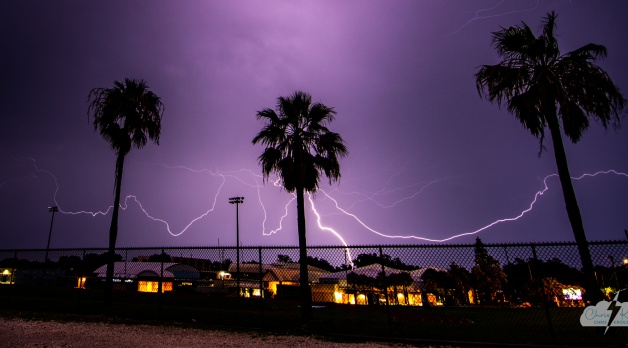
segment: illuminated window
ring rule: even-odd
[[[86,277],[78,277],[78,281],[77,288],[81,289],[85,289],[85,285]]]
[[[400,293],[397,293],[397,303],[401,304],[405,304],[405,301],[404,294]]]
[[[565,300],[582,300],[582,293],[580,289],[572,288],[564,288],[566,289],[562,289],[562,292]]]
[[[0,284],[12,284],[13,282],[13,278],[11,272],[7,269],[6,269],[1,273],[0,274]]]
[[[154,293],[158,292],[159,282],[157,281],[138,281],[138,292],[150,292]],[[173,289],[173,283],[171,282],[162,282],[162,293],[166,291],[172,291]]]

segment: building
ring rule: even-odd
[[[282,299],[299,299],[300,267],[299,263],[289,263],[276,263],[271,266],[263,277],[263,282],[265,290],[271,297]],[[320,278],[331,273],[325,270],[312,266],[308,265],[308,281],[312,289],[312,300],[315,302],[331,302],[332,297],[332,293],[326,290],[327,286],[320,284]]]
[[[333,273],[324,276],[319,279],[321,286],[320,292],[328,296],[332,294],[331,302],[346,304],[363,305],[369,305],[388,304],[418,306],[422,306],[422,281],[419,274],[414,271],[406,271],[383,266],[379,263]],[[382,277],[383,273],[387,277]]]
[[[159,292],[160,280],[162,292],[177,290],[182,290],[188,288],[193,288],[200,277],[200,272],[191,266],[187,265],[169,262],[129,262],[122,261],[114,263],[114,272],[113,276],[114,288],[120,290],[135,290],[139,292]],[[107,266],[106,264],[93,271],[97,278],[103,281],[106,279]]]

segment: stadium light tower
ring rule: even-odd
[[[229,197],[229,204],[236,204],[236,254],[237,252],[236,259],[236,269],[237,275],[236,279],[237,283],[237,289],[238,297],[240,297],[240,253],[239,230],[239,204],[243,204],[244,197]]]

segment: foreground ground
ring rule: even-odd
[[[359,343],[348,343],[332,342],[309,336],[282,336],[252,332],[248,333],[199,329],[168,326],[135,325],[95,322],[68,322],[33,320],[18,318],[0,318],[0,347],[36,347],[40,348],[73,347],[106,348],[114,346],[118,348],[129,347],[166,347],[170,348],[179,347],[247,347],[266,348],[289,347],[293,348],[306,347],[369,348],[400,347],[411,347],[403,344],[365,342]]]

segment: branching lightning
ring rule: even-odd
[[[394,189],[383,190],[373,193],[366,193],[358,191],[344,192],[338,189],[334,190],[344,195],[356,195],[364,197],[353,202],[347,209],[352,209],[356,204],[367,201],[371,201],[376,205],[384,209],[393,208],[397,205],[405,201],[414,199],[426,189],[435,184],[445,181],[447,179],[439,178],[437,179],[403,187],[394,188]],[[413,190],[414,192],[390,204],[385,204],[378,201],[376,197],[388,195],[400,191],[408,191]]]
[[[512,10],[498,13],[496,14],[483,14],[497,9],[507,0],[499,0],[493,7],[481,9],[474,12],[474,17],[470,19],[455,31],[452,34],[458,33],[464,28],[471,23],[479,20],[491,18],[504,16],[512,14],[532,11],[538,8],[541,0],[537,0],[535,5],[533,7],[525,9]]]
[[[326,192],[321,190],[325,196],[334,202],[336,209],[340,211],[346,215],[351,217],[366,229],[371,232],[380,236],[388,238],[401,239],[412,239],[440,243],[449,241],[460,237],[477,234],[490,228],[500,223],[514,221],[519,219],[532,210],[538,200],[549,188],[547,181],[553,177],[558,177],[558,174],[552,174],[547,176],[543,179],[544,187],[542,190],[536,192],[532,201],[526,209],[522,211],[517,215],[513,217],[496,220],[476,230],[462,233],[441,239],[435,239],[411,235],[392,235],[383,233],[369,226],[365,223],[357,216],[340,207],[337,201]],[[628,177],[628,174],[612,170],[605,171],[599,171],[592,174],[586,173],[578,177],[572,177],[572,180],[580,180],[586,177],[594,177],[603,174],[614,174],[620,176]]]
[[[557,173],[546,176],[543,180],[543,188],[535,193],[531,202],[525,209],[513,216],[496,220],[475,230],[452,235],[441,239],[429,238],[416,235],[397,235],[385,233],[370,226],[361,219],[357,214],[350,212],[357,202],[369,200],[381,208],[390,208],[402,202],[415,198],[427,188],[446,179],[438,179],[401,188],[381,190],[375,193],[368,194],[359,192],[345,193],[337,191],[344,194],[358,194],[365,198],[352,203],[349,207],[343,208],[333,196],[324,190],[319,188],[325,197],[332,201],[335,209],[346,216],[350,217],[368,231],[382,237],[396,239],[410,239],[431,242],[445,242],[465,236],[477,234],[501,223],[515,221],[521,218],[532,210],[538,201],[550,188],[547,180],[558,177]],[[179,232],[174,232],[167,221],[153,216],[146,210],[136,195],[127,195],[120,206],[123,211],[129,207],[130,200],[136,204],[147,218],[153,221],[162,223],[171,236],[179,236],[188,230],[193,224],[202,219],[214,211],[219,197],[227,179],[233,179],[249,187],[256,189],[258,202],[263,212],[262,234],[266,236],[272,235],[282,230],[283,226],[283,220],[289,215],[289,208],[296,198],[295,194],[285,205],[283,214],[280,218],[276,229],[267,230],[267,211],[262,198],[261,189],[264,185],[260,181],[262,176],[246,169],[224,172],[205,169],[195,169],[183,166],[169,166],[161,164],[164,167],[170,169],[179,169],[197,173],[205,173],[221,179],[220,184],[214,196],[211,206],[198,216],[192,219]],[[69,215],[77,215],[86,214],[94,217],[107,215],[111,210],[113,206],[109,206],[105,211],[68,211],[63,209],[56,200],[59,189],[57,177],[50,171],[38,168],[34,158],[28,158],[32,163],[35,172],[44,173],[54,179],[55,189],[52,199],[61,213]],[[316,216],[316,222],[319,229],[330,233],[339,240],[342,245],[347,246],[345,239],[339,231],[324,224],[323,219],[316,207],[312,195],[308,194],[311,212]],[[409,189],[413,189],[411,193],[390,204],[382,204],[375,199],[376,196]],[[608,170],[592,173],[586,173],[571,179],[576,180],[611,174],[628,178],[628,174],[614,170]],[[272,183],[273,187],[282,188],[280,179],[275,179]],[[245,180],[242,175],[246,175],[253,179]],[[0,187],[7,184],[10,180],[1,183]]]
[[[317,219],[317,224],[320,230],[326,231],[330,232],[338,238],[345,247],[346,252],[349,260],[353,260],[353,258],[346,242],[342,236],[336,231],[332,228],[322,225],[321,221],[321,217],[316,208],[311,194],[308,194],[308,198],[311,206],[312,212],[316,215]],[[349,261],[353,269],[354,266],[353,261]]]

